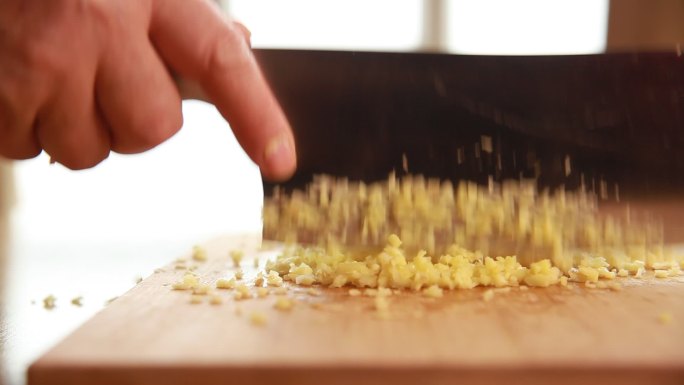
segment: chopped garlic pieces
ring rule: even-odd
[[[443,297],[443,291],[439,286],[435,285],[430,285],[427,289],[423,290],[423,294],[427,297],[435,298],[439,298]]]
[[[283,282],[283,278],[279,275],[277,271],[271,270],[268,274],[266,278],[266,282],[268,286],[273,286],[277,287],[282,286]]]
[[[274,307],[279,310],[283,311],[287,311],[291,310],[294,305],[294,303],[291,299],[284,297],[281,297],[277,298],[274,304]]]
[[[181,280],[173,284],[172,287],[175,290],[189,290],[193,289],[199,285],[199,280],[197,276],[191,273],[186,273]]]
[[[46,309],[50,310],[56,307],[56,297],[52,295],[47,295],[43,300],[43,307]]]
[[[236,286],[236,282],[234,278],[230,278],[232,279],[221,279],[217,280],[216,284],[216,288],[221,289],[234,289]]]
[[[265,314],[261,312],[253,312],[250,316],[250,321],[253,325],[258,326],[265,326],[267,322],[267,319]]]
[[[196,261],[202,262],[207,260],[207,254],[205,249],[200,246],[194,246],[193,248],[192,259]]]
[[[218,305],[222,304],[223,301],[221,296],[217,294],[212,294],[214,295],[211,295],[209,300],[210,304],[214,305]]]
[[[669,271],[667,270],[655,270],[654,272],[654,276],[657,278],[665,278],[669,277]]]
[[[673,319],[673,317],[671,313],[667,312],[661,312],[663,313],[659,314],[658,319],[659,320],[661,324],[667,325],[672,323]]]
[[[269,289],[265,287],[260,287],[258,288],[257,289],[257,295],[259,298],[263,298],[267,296],[269,293]]]
[[[234,250],[230,252],[230,256],[233,262],[234,267],[240,267],[241,262],[244,256],[244,252],[241,250]]]

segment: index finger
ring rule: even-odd
[[[255,60],[245,36],[244,27],[230,20],[209,0],[154,0],[150,30],[153,43],[166,63],[179,75],[199,82],[207,95],[230,124],[238,140],[249,156],[261,169],[262,174],[269,179],[285,179],[292,175],[296,167],[295,144],[289,123],[272,93]]]

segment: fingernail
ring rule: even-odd
[[[273,178],[288,178],[293,171],[296,162],[294,150],[294,144],[291,136],[285,134],[272,139],[267,146],[265,150],[264,157],[268,172]]]

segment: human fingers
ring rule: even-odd
[[[245,38],[245,32],[240,25],[227,19],[208,0],[154,0],[150,30],[154,45],[171,68],[182,76],[199,82],[209,97],[230,124],[239,142],[254,162],[258,164],[265,178],[276,180],[289,178],[296,168],[295,142],[289,124],[260,71]]]

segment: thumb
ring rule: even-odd
[[[259,166],[264,177],[273,180],[286,179],[292,175],[296,167],[296,159],[294,139],[288,122],[257,65],[249,45],[249,32],[243,25],[229,20],[210,0],[152,0],[154,4],[150,29],[151,38],[160,55],[173,71],[185,78],[198,82],[209,98],[228,121],[241,145],[253,161]]]

